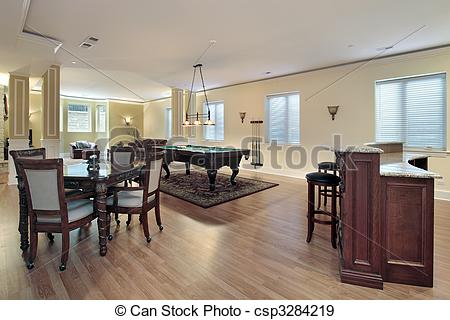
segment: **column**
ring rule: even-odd
[[[183,96],[183,89],[173,88],[172,91],[171,99],[172,115],[172,136],[174,137],[183,136],[182,125],[184,119]]]
[[[59,158],[60,140],[60,67],[53,65],[43,74],[42,95],[42,129],[41,144],[46,150],[46,158]]]
[[[8,94],[9,98],[8,102],[9,116],[9,151],[14,150],[29,149],[29,76],[26,76],[14,74],[10,74],[9,81],[9,90]],[[8,168],[9,166],[9,173],[8,184],[17,184],[16,176],[16,172],[12,157],[8,157],[9,161]]]

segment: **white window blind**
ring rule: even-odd
[[[165,110],[165,135],[167,139],[171,138],[172,134],[172,108],[167,107]]]
[[[224,139],[224,102],[213,102],[209,103],[211,119],[216,125],[208,125],[204,126],[204,140],[223,141]],[[206,114],[208,110],[206,102],[203,107],[203,112]]]
[[[266,139],[268,142],[275,141],[280,144],[300,144],[300,97],[298,93],[286,93],[288,94],[269,95],[266,100]]]
[[[396,79],[376,81],[376,138],[377,142],[398,141],[403,142],[405,147],[427,149],[442,150],[446,150],[446,73],[435,74]]]
[[[99,132],[106,132],[106,125],[107,121],[106,114],[106,106],[104,105],[97,105],[96,108],[96,131]]]
[[[91,132],[91,120],[90,109],[88,105],[68,104],[68,122],[67,124],[68,132]]]

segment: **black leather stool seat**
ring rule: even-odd
[[[341,179],[337,176],[332,174],[319,172],[312,172],[314,173],[310,173],[306,174],[306,178],[308,182],[316,182],[324,184],[333,185],[338,185]]]
[[[318,169],[321,170],[338,171],[338,167],[337,163],[333,162],[322,162],[318,164]]]

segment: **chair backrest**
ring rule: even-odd
[[[46,152],[45,148],[39,148],[35,149],[17,150],[13,150],[9,152],[13,160],[16,170],[17,176],[20,176],[19,173],[18,165],[17,160],[21,158],[24,159],[29,159],[42,160],[46,158]]]
[[[25,186],[29,211],[35,218],[38,215],[61,215],[61,223],[67,223],[67,208],[65,204],[63,166],[63,159],[54,159],[36,160],[20,158],[17,159],[19,171],[19,175],[23,177]]]
[[[128,168],[134,161],[135,157],[135,153],[133,148],[129,146],[117,147],[119,146],[113,146],[112,148],[111,146],[110,157],[111,163],[113,167],[113,168],[117,169],[124,168]]]
[[[163,162],[164,152],[158,152],[152,151],[154,152],[146,152],[145,159],[146,163],[145,168],[145,175],[144,182],[147,189],[147,194],[150,195],[154,193],[159,190],[162,167]]]

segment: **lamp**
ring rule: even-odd
[[[193,125],[197,126],[202,124],[202,121],[199,119],[207,118],[203,125],[214,125],[214,123],[211,119],[209,104],[204,83],[202,71],[202,64],[197,64],[192,67],[194,68],[192,81],[191,86],[191,91],[190,89],[188,104],[185,115],[185,121],[183,122],[183,126],[189,126]],[[193,90],[197,68],[199,69],[204,94],[207,108],[208,109],[207,113],[197,113],[189,114],[190,107],[192,94]],[[193,118],[195,120],[192,122]]]
[[[337,113],[339,106],[337,105],[333,105],[335,106],[328,106],[328,110],[331,116],[332,116],[332,120],[335,120],[335,116]]]
[[[240,117],[241,121],[241,123],[244,123],[245,115],[246,117],[246,112],[239,112]]]

